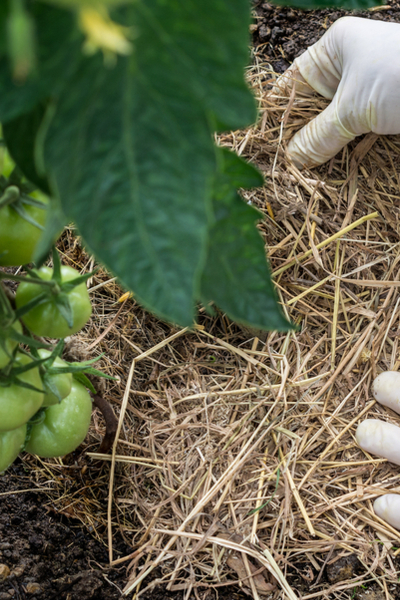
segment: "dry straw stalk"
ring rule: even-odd
[[[147,316],[132,299],[118,305],[120,290],[105,272],[96,275],[92,284],[96,317],[68,351],[83,353],[85,345],[91,344],[94,352],[104,351],[103,368],[112,375],[119,374],[122,383],[106,383],[103,392],[119,413],[119,438],[110,457],[92,453],[77,466],[56,461],[42,461],[38,478],[42,486],[52,487],[51,500],[58,509],[79,518],[100,535],[108,527],[110,558],[115,565],[127,564],[129,581],[124,591],[140,596],[159,582],[171,590],[183,590],[186,600],[200,589],[240,584],[252,598],[340,598],[365,583],[388,597],[399,576],[394,547],[400,544],[400,534],[373,514],[371,501],[385,491],[400,491],[400,471],[382,459],[369,456],[358,448],[354,435],[357,424],[364,418],[377,417],[400,425],[400,417],[379,407],[371,398],[370,384],[379,371],[399,368],[400,244],[399,240],[400,184],[400,138],[371,136],[356,141],[330,163],[302,173],[287,161],[284,144],[300,128],[327,105],[322,98],[293,99],[288,112],[288,98],[267,96],[272,74],[255,50],[254,63],[248,74],[261,108],[258,126],[221,136],[219,142],[256,164],[266,176],[264,188],[243,191],[243,196],[265,215],[259,226],[266,245],[282,305],[299,330],[286,334],[248,331],[237,327],[222,316],[213,319],[201,314],[201,328],[178,331]],[[351,554],[358,558],[358,568],[335,580],[331,566]],[[67,259],[87,268],[89,262],[70,237],[64,240]],[[104,425],[96,413],[90,447],[94,451]],[[132,551],[116,557],[115,543],[121,535]],[[108,489],[108,512],[104,500],[104,488]]]

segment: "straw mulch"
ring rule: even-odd
[[[111,561],[127,566],[129,581],[125,589],[138,597],[158,583],[198,599],[205,589],[239,584],[253,598],[354,598],[366,586],[389,600],[397,588],[400,534],[373,514],[373,499],[388,490],[400,492],[400,469],[358,449],[354,432],[360,420],[377,417],[400,425],[400,416],[378,406],[371,397],[371,382],[379,371],[399,368],[400,241],[399,236],[400,185],[400,137],[361,137],[330,163],[313,170],[298,171],[285,157],[285,140],[327,105],[322,98],[295,99],[288,114],[288,97],[267,97],[271,73],[255,50],[254,65],[248,75],[260,103],[261,119],[256,127],[222,136],[220,141],[257,165],[265,175],[265,187],[242,192],[245,199],[265,213],[260,228],[267,246],[277,288],[286,313],[299,326],[296,332],[263,334],[240,329],[222,316],[214,319],[202,315],[197,330],[177,330],[150,317],[131,298],[119,304],[120,288],[102,271],[90,282],[95,313],[90,326],[70,343],[67,352],[88,358],[105,351],[101,364],[106,372],[121,380],[100,386],[120,417],[119,441],[111,457],[94,452],[105,426],[99,413],[95,413],[88,455],[63,461],[40,461],[36,473],[40,486],[47,487],[51,506],[80,519],[100,537],[107,528]],[[66,261],[88,270],[90,261],[67,234],[64,238]],[[112,540],[118,533],[132,546],[130,555],[116,557]],[[357,555],[357,569],[331,570],[348,555]]]

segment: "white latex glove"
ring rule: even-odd
[[[356,433],[356,439],[360,446],[369,453],[385,458],[400,466],[400,428],[387,422],[373,419],[367,419],[358,426]],[[372,389],[374,397],[378,402],[400,414],[400,372],[387,371],[380,374],[374,381]],[[377,499],[374,504],[374,509],[377,515],[394,527],[400,530],[400,494],[387,494]]]
[[[324,97],[333,100],[328,107],[294,136],[288,146],[288,152],[292,160],[300,167],[322,164],[330,159],[350,141],[357,136],[371,131],[378,134],[400,134],[400,24],[353,17],[343,17],[334,23],[318,42],[308,48],[278,80],[276,86],[281,89],[287,86],[292,88],[293,80],[297,80],[296,90],[303,86],[300,82],[304,81]]]

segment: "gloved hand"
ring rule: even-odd
[[[318,42],[307,49],[277,81],[275,89],[291,88],[296,79],[296,92],[305,90],[304,81],[324,97],[333,100],[328,107],[294,136],[288,146],[288,154],[298,167],[319,165],[327,161],[356,136],[369,132],[386,135],[400,133],[400,24],[353,17],[343,17],[334,23]]]
[[[400,428],[393,424],[383,421],[371,419],[367,419],[358,426],[356,433],[356,439],[360,446],[369,453],[385,458],[400,466]],[[387,371],[382,373],[375,379],[372,387],[373,395],[378,402],[400,414],[400,372]],[[395,528],[400,529],[400,494],[388,494],[378,498],[374,504],[375,513]]]

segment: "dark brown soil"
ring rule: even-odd
[[[45,493],[36,490],[35,482],[24,469],[22,461],[18,459],[0,479],[0,600],[114,600],[122,600],[122,589],[126,582],[125,566],[117,569],[108,567],[108,553],[106,545],[96,540],[79,522],[59,514],[52,508]],[[192,594],[188,600],[242,600],[248,597],[235,588],[229,587],[225,589],[219,588],[218,594],[210,589],[198,590],[197,597]],[[169,592],[158,585],[140,597],[144,600],[183,600],[183,592]],[[123,541],[113,538],[114,558],[127,555],[131,550]],[[154,581],[161,576],[156,570],[153,574]]]
[[[94,539],[91,533],[82,528],[81,523],[65,517],[53,510],[46,495],[37,490],[34,482],[25,470],[21,461],[17,460],[4,476],[0,477],[0,600],[84,600],[92,598],[96,600],[122,600],[122,589],[126,581],[125,566],[118,569],[107,567],[108,555],[106,545]],[[329,557],[321,578],[327,585],[349,579],[364,571],[356,556]],[[289,565],[288,579],[295,590],[303,594],[308,592],[318,573],[311,564],[301,563]],[[190,596],[189,600],[244,600],[249,597],[234,586],[214,590],[205,588],[196,590],[197,594]],[[169,592],[158,585],[140,597],[144,600],[183,600],[183,592]],[[115,558],[128,554],[130,550],[122,540],[114,539]],[[156,571],[152,574],[155,580],[162,575]],[[319,561],[324,561],[326,557],[318,556]]]
[[[51,507],[46,496],[35,490],[35,483],[24,470],[18,459],[5,475],[0,476],[0,600],[54,600],[119,599],[126,580],[125,566],[115,570],[108,567],[108,557],[106,545],[94,539],[90,532],[83,529],[81,524],[56,513]],[[285,7],[278,7],[260,0],[253,3],[256,16],[252,27],[253,43],[277,72],[283,72],[297,56],[313,43],[318,40],[333,22],[347,13],[341,10],[304,12]],[[301,593],[306,593],[317,574],[311,564],[307,564],[290,565],[289,576],[291,585]],[[187,600],[243,600],[248,597],[237,588],[225,588],[199,590]],[[325,569],[323,576],[328,585],[355,575],[360,567],[359,561],[347,559],[345,566],[340,562]],[[367,18],[400,21],[400,3],[390,2],[391,9],[378,12],[357,13]],[[184,599],[181,592],[172,593],[156,586],[151,592],[142,596],[143,600]],[[115,556],[129,554],[130,550],[122,540],[114,540]],[[352,597],[361,597],[359,590],[355,589]]]
[[[118,587],[124,586],[124,569],[111,569],[106,566],[108,557],[106,546],[95,540],[92,535],[78,524],[52,512],[45,495],[35,491],[35,484],[17,460],[4,476],[0,477],[0,565],[5,565],[6,569],[0,567],[0,600],[21,599],[25,598],[46,600],[55,599],[81,600],[89,598],[116,600],[122,597]],[[128,550],[116,541],[116,548],[123,552]],[[2,581],[2,572],[7,574],[7,567],[11,573]],[[17,490],[31,490],[22,493]]]

